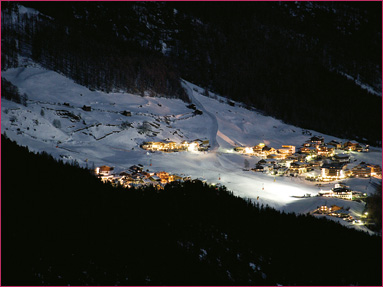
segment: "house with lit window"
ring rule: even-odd
[[[304,146],[300,148],[300,152],[307,155],[316,155],[317,153],[317,148],[314,146]]]
[[[295,146],[289,145],[282,145],[282,148],[277,150],[278,154],[286,155],[285,156],[285,158],[290,155],[294,154],[295,152]]]
[[[285,158],[287,159],[284,159],[278,162],[278,163],[280,166],[289,168],[292,162],[293,163],[294,161],[296,161],[290,158]]]
[[[173,141],[165,142],[144,142],[141,144],[141,148],[148,150],[154,151],[171,152],[186,151],[190,151],[207,150],[209,146],[209,144],[208,146],[209,141],[196,140],[191,142],[183,141],[181,143],[177,143]]]
[[[335,141],[337,140],[333,140],[328,143],[327,144],[328,146],[332,146],[336,149],[338,149],[342,148],[342,146],[341,142]]]
[[[138,173],[142,171],[143,170],[143,166],[140,164],[138,165],[134,165],[130,167],[129,166],[129,171],[131,171],[133,173]]]
[[[358,144],[355,150],[355,151],[360,152],[368,152],[369,150],[369,145],[366,145]]]
[[[234,151],[242,153],[244,151],[245,147],[236,147],[235,146]]]
[[[315,159],[308,161],[310,166],[313,168],[320,168],[323,164],[323,160],[321,159],[315,158],[317,159]],[[307,157],[306,159],[308,160]]]
[[[337,180],[346,178],[346,169],[347,165],[343,163],[326,163],[321,166],[321,176],[323,180]]]
[[[323,144],[324,142],[324,138],[320,136],[313,136],[313,138],[312,136],[308,142],[315,144]]]
[[[154,142],[143,142],[141,146],[141,148],[145,149],[146,150],[153,150],[155,145],[157,144]]]
[[[252,171],[257,172],[263,172],[264,171],[264,167],[262,165],[258,164],[254,167],[256,168],[251,169]]]
[[[369,150],[369,145],[363,145],[356,142],[353,142],[349,141],[345,143],[344,142],[343,148],[344,150],[351,151],[364,152],[368,152]]]
[[[306,160],[307,155],[305,154],[300,153],[296,153],[292,155],[287,157],[288,160],[293,160],[294,162],[296,161],[305,162]]]
[[[369,165],[369,166],[371,169],[371,176],[382,179],[382,170],[380,166],[378,165]]]
[[[277,153],[276,149],[272,147],[264,146],[262,149],[262,155],[266,156],[271,154],[275,154]]]
[[[370,177],[371,175],[371,168],[364,162],[362,162],[356,166],[353,169],[352,167],[352,172],[353,176],[358,177],[363,177],[361,178]]]
[[[328,214],[334,212],[335,212],[342,209],[343,208],[336,205],[329,206],[323,205],[319,207],[315,212],[317,213],[324,214]]]
[[[353,176],[358,177],[364,178],[366,177],[370,177],[371,175],[372,169],[371,171],[371,166],[365,163],[366,162],[362,162],[356,166],[353,169],[352,167],[352,172]]]
[[[290,164],[290,172],[292,173],[299,174],[306,173],[308,171],[309,165],[307,163],[301,162],[294,162]]]
[[[265,144],[263,143],[261,143],[253,147],[253,150],[256,155],[261,155],[262,151],[262,150],[265,146]]]
[[[349,188],[345,187],[336,187],[328,191],[322,191],[318,194],[321,196],[327,197],[331,197],[343,199],[348,200],[352,200],[353,194],[353,193]]]
[[[245,154],[251,155],[255,152],[254,151],[252,147],[236,147],[233,149],[237,152]]]
[[[335,161],[339,163],[346,163],[350,162],[350,155],[345,153],[341,153],[343,154],[335,154],[332,159],[334,161]]]
[[[330,157],[334,155],[335,151],[333,147],[321,146],[317,146],[317,155],[324,157]]]
[[[263,172],[267,170],[265,168],[264,170],[264,165],[267,163],[266,160],[263,159],[259,161],[258,162],[255,166],[255,167],[251,169],[252,171],[257,172]]]
[[[352,151],[356,151],[359,147],[360,149],[360,145],[359,144],[355,142],[348,141],[344,143],[343,148],[345,150]]]
[[[289,169],[290,168],[284,167],[279,167],[278,169],[277,167],[276,174],[276,175],[281,176],[282,176],[288,173]]]
[[[353,195],[351,190],[347,188],[343,187],[339,187],[332,189],[333,197],[348,200],[352,200],[352,197]]]
[[[350,215],[350,211],[342,208],[342,209],[337,210],[330,213],[328,214],[331,216],[343,218],[345,219],[346,218],[350,220],[354,218],[351,216]]]
[[[108,176],[111,175],[111,171],[115,170],[113,169],[115,168],[111,167],[103,165],[104,166],[96,167],[95,172],[96,175],[104,176]]]

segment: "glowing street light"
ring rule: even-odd
[[[191,143],[188,147],[188,151],[197,151],[197,144],[195,143]]]
[[[245,153],[252,153],[253,151],[253,149],[249,147],[246,147],[245,149]]]

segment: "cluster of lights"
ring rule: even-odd
[[[246,147],[244,150],[245,153],[253,153],[253,149],[249,147]]]
[[[185,141],[181,143],[171,142],[149,142],[142,144],[142,148],[147,150],[168,151],[180,151],[184,150],[191,151],[198,151],[200,146],[198,142],[193,142],[189,143]]]
[[[192,152],[193,151],[197,151],[198,149],[198,147],[196,143],[192,143],[190,144],[189,144],[188,148],[189,149],[187,150]]]

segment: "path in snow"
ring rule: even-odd
[[[218,130],[218,123],[217,119],[214,114],[213,114],[206,110],[204,106],[194,97],[194,92],[191,87],[187,84],[187,82],[182,80],[183,87],[184,86],[187,90],[187,92],[192,103],[208,116],[209,116],[212,121],[212,124],[210,134],[210,143],[211,149],[212,151],[216,151],[219,147],[219,145],[216,139],[217,134]]]

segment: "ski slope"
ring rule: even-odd
[[[228,104],[226,99],[211,93],[209,97],[203,96],[203,89],[186,81],[181,81],[191,100],[203,114],[197,115],[181,100],[140,96],[122,92],[109,94],[98,91],[92,91],[53,71],[47,70],[24,57],[21,67],[2,72],[2,76],[19,88],[21,94],[26,93],[28,97],[27,107],[2,99],[1,104],[1,129],[7,136],[21,145],[25,145],[34,151],[45,151],[57,158],[66,161],[76,160],[84,167],[107,165],[114,166],[117,174],[134,164],[143,164],[145,169],[188,175],[194,178],[204,178],[211,183],[221,183],[237,195],[287,212],[306,213],[323,204],[334,204],[349,208],[353,217],[359,217],[363,211],[364,205],[360,203],[319,197],[303,198],[292,197],[308,194],[315,196],[321,189],[331,189],[335,183],[320,188],[314,184],[300,178],[278,177],[243,170],[245,158],[252,167],[261,159],[232,152],[234,147],[240,145],[252,146],[263,142],[269,146],[279,148],[283,145],[294,145],[298,147],[313,135],[323,136],[326,142],[332,140],[347,141],[313,131],[302,131],[301,128],[286,124],[278,120],[244,108],[237,102],[234,107]],[[209,139],[212,149],[208,152],[149,153],[138,146],[145,141],[160,141],[165,139],[178,142],[184,140]],[[361,161],[380,165],[382,156],[381,149],[372,147],[370,153],[352,153],[352,159],[357,163]],[[375,188],[369,179],[351,179],[344,181],[353,189],[373,194]],[[91,111],[85,111],[81,108],[85,105],[91,107]],[[125,110],[131,112],[131,116],[122,115]],[[149,129],[142,128],[145,121]],[[355,228],[364,229],[363,225]],[[57,120],[61,124],[57,128]],[[56,120],[56,126],[52,123]]]
[[[207,110],[205,108],[196,97],[194,94],[195,93],[191,86],[188,82],[184,81],[182,81],[182,85],[187,92],[189,98],[194,105],[209,117],[211,122],[209,124],[205,123],[209,126],[209,136],[210,144],[212,151],[216,151],[218,149],[219,145],[216,138],[218,130],[218,124],[216,116]]]

